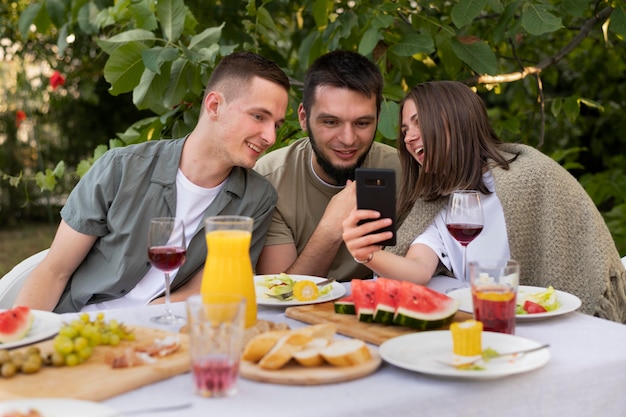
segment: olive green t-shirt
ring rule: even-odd
[[[302,252],[318,224],[329,202],[334,195],[341,191],[344,187],[330,185],[321,180],[314,172],[312,166],[312,149],[308,138],[303,138],[288,146],[272,151],[259,159],[254,169],[268,180],[275,187],[278,194],[278,201],[273,214],[272,222],[265,241],[265,246],[294,243],[298,254]],[[329,274],[342,282],[354,278],[372,278],[372,271],[366,267],[355,262],[343,243],[331,265]],[[363,165],[367,168],[385,168],[394,169],[396,173],[396,184],[399,188],[401,170],[397,149],[375,141]]]

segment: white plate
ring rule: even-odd
[[[257,302],[258,305],[267,306],[296,306],[321,303],[337,299],[345,295],[346,291],[345,287],[341,284],[337,282],[333,282],[329,293],[314,300],[302,302],[294,299],[286,301],[282,301],[272,297],[266,296],[264,294],[267,290],[267,288],[259,285],[256,286]],[[305,275],[296,275],[288,274],[294,281],[309,280],[315,282],[319,282],[325,280],[326,278],[317,277]],[[262,275],[254,276],[255,283],[266,278],[266,277],[279,274],[268,274],[266,275]]]
[[[39,411],[43,417],[102,417],[116,415],[122,416],[122,413],[116,414],[116,410],[98,403],[89,401],[58,398],[32,398],[26,399],[6,401],[0,402],[0,415],[13,411],[25,413],[29,410],[33,409]]]
[[[516,321],[529,321],[561,315],[577,310],[581,305],[581,300],[576,296],[560,290],[555,290],[557,300],[561,305],[555,310],[543,313],[527,314],[516,314]],[[459,310],[473,314],[473,306],[471,292],[471,288],[462,288],[450,292],[447,295],[453,298],[460,300],[460,305]],[[520,285],[517,290],[529,293],[534,293],[547,290],[546,288]]]
[[[485,369],[477,370],[460,370],[444,364],[437,361],[447,357],[452,358],[452,337],[449,330],[443,331],[428,331],[410,334],[393,338],[386,341],[380,346],[379,351],[383,359],[389,363],[401,368],[435,376],[465,379],[493,379],[530,371],[538,368],[546,364],[551,356],[548,348],[523,355],[515,360],[505,359],[488,361],[481,365]],[[491,348],[500,353],[505,353],[539,346],[540,344],[529,339],[502,333],[482,332],[482,345],[483,349]]]
[[[34,317],[33,323],[31,328],[25,337],[17,341],[5,343],[0,343],[0,349],[8,349],[23,346],[47,339],[57,334],[63,323],[61,316],[58,314],[50,312],[37,310],[31,310]]]

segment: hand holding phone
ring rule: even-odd
[[[357,209],[368,209],[375,210],[381,213],[381,218],[389,218],[393,220],[390,226],[378,230],[374,233],[379,233],[385,231],[391,231],[394,235],[389,239],[379,243],[384,246],[394,246],[396,243],[396,198],[395,171],[391,169],[363,168],[356,168],[356,182],[357,204]],[[362,222],[373,221],[371,220],[366,220]]]

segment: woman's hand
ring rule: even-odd
[[[392,220],[388,218],[379,219],[380,213],[374,210],[354,209],[342,223],[343,231],[342,237],[351,255],[357,260],[366,262],[370,260],[374,252],[381,250],[379,243],[392,237],[392,232],[388,231],[375,233],[378,230],[391,225]],[[362,220],[372,220],[364,223],[358,225]]]

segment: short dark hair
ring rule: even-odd
[[[248,83],[255,77],[259,77],[275,83],[281,86],[288,92],[290,89],[290,84],[289,79],[283,70],[273,61],[251,52],[237,52],[223,57],[213,71],[207,83],[205,90],[205,96],[209,91],[219,90],[227,99],[230,95],[239,94],[242,88],[247,87]]]
[[[316,99],[315,95],[317,86],[325,85],[352,90],[361,93],[367,97],[376,96],[377,113],[379,112],[383,98],[382,94],[383,86],[383,77],[378,67],[366,57],[358,53],[344,50],[335,50],[317,58],[307,71],[305,75],[302,103],[304,110],[308,114]]]

